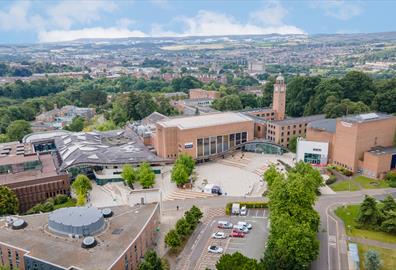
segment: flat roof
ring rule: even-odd
[[[355,123],[359,123],[377,121],[392,118],[396,117],[390,114],[389,114],[377,112],[370,112],[372,113],[367,113],[355,115],[348,115],[341,118],[342,121],[346,122]]]
[[[270,124],[273,124],[283,126],[287,126],[295,124],[303,123],[307,123],[313,121],[323,119],[325,119],[325,114],[321,114],[319,115],[315,115],[307,116],[292,118],[287,118],[283,120],[280,120],[270,121]]]
[[[381,155],[392,154],[396,154],[396,146],[387,147],[377,146],[378,147],[373,147],[369,152],[373,154],[374,155]]]
[[[5,227],[5,220],[0,220],[0,241],[7,244],[29,251],[28,255],[60,266],[66,268],[73,266],[82,269],[108,269],[130,245],[143,228],[154,212],[158,204],[148,204],[133,207],[125,206],[110,207],[114,213],[111,218],[106,219],[106,227],[103,232],[94,237],[98,243],[95,247],[88,249],[81,248],[82,239],[73,239],[51,233],[48,229],[48,213],[43,214],[29,215],[20,217],[28,223],[27,227],[20,230],[14,230]]]
[[[229,112],[225,112],[223,113],[217,113],[201,115],[197,116],[185,117],[180,117],[172,118],[168,120],[158,122],[158,124],[164,127],[177,127],[181,129],[191,129],[205,127],[230,124],[245,122],[253,122],[250,118],[245,115],[241,113]]]
[[[336,129],[336,125],[337,121],[336,119],[320,119],[322,120],[317,120],[313,121],[308,124],[308,127],[315,129],[317,129],[330,132],[333,133],[335,133]]]
[[[39,154],[38,158],[41,162],[41,169],[28,170],[15,173],[0,174],[0,185],[4,185],[40,179],[59,175],[52,156],[51,154]],[[37,156],[32,156],[36,158],[37,161]]]

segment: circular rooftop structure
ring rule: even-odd
[[[105,221],[102,212],[96,208],[88,207],[71,207],[67,208],[63,208],[56,210],[49,214],[48,221],[48,226],[50,230],[56,233],[67,235],[71,235],[88,236],[93,235],[101,231],[105,226]]]

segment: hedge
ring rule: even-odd
[[[329,179],[328,179],[325,181],[326,185],[330,185],[336,182],[337,179],[336,176],[332,175],[330,175]]]
[[[228,203],[227,202],[225,210],[227,216],[231,214],[232,204],[237,203],[239,203],[241,207],[244,206],[246,206],[246,208],[266,208],[268,207],[268,203],[266,202],[230,202],[232,203]]]

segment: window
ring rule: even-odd
[[[202,138],[198,139],[197,140],[197,156],[199,157],[204,155],[203,140]]]
[[[222,136],[217,136],[217,153],[219,153],[223,152],[222,145]]]
[[[204,154],[205,156],[209,155],[209,138],[204,138]]]
[[[223,151],[227,151],[229,147],[228,142],[229,144],[229,136],[227,135],[223,135]]]
[[[230,148],[234,147],[235,145],[235,134],[231,134],[229,135],[230,139]]]
[[[296,132],[297,131],[293,130],[293,134],[296,134]]]
[[[242,143],[245,143],[247,140],[247,132],[242,132]]]
[[[261,131],[261,127],[259,126],[257,126],[257,129],[259,133]]]
[[[236,145],[239,145],[241,142],[241,133],[236,133]]]
[[[210,153],[211,155],[216,154],[216,137],[210,137]]]

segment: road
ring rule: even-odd
[[[320,195],[314,207],[320,215],[320,227],[318,235],[320,242],[319,258],[312,263],[311,269],[315,269],[322,270],[326,269],[331,270],[339,270],[348,269],[347,264],[347,247],[346,243],[347,237],[343,226],[338,219],[332,212],[339,205],[360,203],[366,195],[374,196],[378,199],[382,199],[388,194],[392,194],[395,198],[396,194],[396,188],[390,188],[386,189],[380,189],[362,190],[351,192],[339,192],[335,194]],[[176,207],[179,206],[179,211],[187,211],[193,204],[204,210],[210,208],[220,208],[225,206],[227,202],[240,201],[265,201],[267,198],[259,197],[235,197],[221,196],[211,198],[177,201],[165,201],[162,205],[162,211],[163,215],[171,215],[176,212]],[[207,227],[207,224],[202,225]]]

